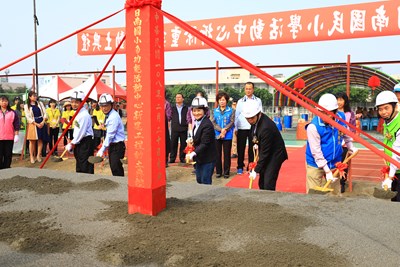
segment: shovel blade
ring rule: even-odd
[[[316,186],[316,187],[309,189],[308,193],[311,194],[320,194],[324,195],[333,191],[333,189],[329,188],[322,187]]]
[[[397,193],[390,190],[385,190],[380,188],[376,188],[375,186],[373,196],[377,198],[384,199],[390,199],[396,196]]]
[[[101,157],[95,156],[91,156],[88,158],[88,162],[93,163],[91,164],[99,163],[103,161],[103,158]]]

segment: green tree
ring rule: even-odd
[[[237,100],[244,96],[244,92],[241,90],[236,89],[232,87],[225,87],[219,91],[223,91],[227,93],[231,99],[231,101],[234,100],[238,101]]]
[[[369,101],[374,100],[375,96],[371,99],[371,89],[367,88],[361,88],[357,87],[357,88],[352,87],[351,89],[350,87],[350,103],[366,103]],[[319,100],[320,96],[326,93],[331,93],[335,95],[337,93],[342,92],[346,92],[346,85],[340,85],[328,89],[324,91],[317,95],[316,100],[317,101]]]
[[[254,93],[254,95],[260,98],[262,102],[263,106],[268,106],[272,105],[273,94],[269,93],[267,89],[255,88]]]
[[[202,92],[207,100],[207,95],[205,91],[201,87],[200,85],[184,84],[186,85],[176,85],[170,88],[168,88],[167,97],[169,96],[168,100],[169,100],[171,104],[175,104],[175,98],[176,94],[180,93],[183,95],[184,99],[184,104],[190,107],[191,103],[191,102],[198,92]]]

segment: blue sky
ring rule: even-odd
[[[255,64],[266,65],[332,62],[345,62],[348,53],[352,55],[352,61],[376,61],[395,60],[399,59],[399,48],[400,36],[385,37],[332,41],[231,48],[238,55]],[[36,0],[36,10],[39,21],[38,32],[38,44],[39,48],[112,13],[124,7],[124,0],[73,0],[65,1],[43,0]],[[324,1],[314,1],[310,0],[296,1],[281,0],[277,1],[245,1],[239,0],[213,1],[163,0],[163,9],[185,21],[284,11],[340,5],[370,2],[375,1],[340,0]],[[33,0],[13,0],[2,3],[2,17],[3,25],[0,37],[0,67],[33,51],[34,47]],[[48,72],[81,71],[101,70],[110,56],[81,56],[77,55],[76,47],[77,43],[76,37],[73,37],[39,54],[39,72]],[[204,50],[169,52],[165,54],[165,68],[177,68],[215,66],[215,61],[219,61],[220,66],[232,66],[236,65],[217,52],[208,49]],[[192,72],[166,73],[166,80],[188,79],[213,79],[216,75],[212,72]],[[34,56],[9,68],[11,73],[31,73],[34,66]],[[125,16],[123,12],[113,18],[100,24],[94,28],[122,27],[125,22]],[[301,69],[271,69],[266,71],[270,74],[283,73],[288,77]],[[112,63],[119,70],[125,69],[125,59],[123,55],[117,55]],[[382,65],[382,70],[388,74],[400,73],[399,65]],[[26,82],[30,88],[32,77],[25,78],[13,78],[9,81]],[[118,75],[117,82],[124,83],[125,79],[123,75]]]

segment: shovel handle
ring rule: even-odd
[[[63,158],[64,156],[67,151],[67,149],[65,149],[61,155],[60,158]]]
[[[350,155],[347,153],[346,157],[343,162],[343,164],[346,164],[353,158],[357,155],[359,151],[358,150],[354,153],[353,153]],[[333,172],[333,176],[337,176],[339,173],[339,169],[336,169],[334,173]]]

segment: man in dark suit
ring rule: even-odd
[[[183,101],[184,101],[183,95],[179,92],[175,97],[176,104],[172,106],[171,129],[171,142],[170,163],[175,163],[176,157],[177,157],[178,141],[180,145],[179,154],[179,158],[181,163],[185,163],[185,156],[184,149],[186,148],[186,144],[188,127],[188,123],[186,119],[188,110],[188,107],[184,105]]]
[[[270,190],[275,190],[280,169],[283,162],[288,159],[288,157],[284,141],[275,123],[266,115],[261,112],[262,108],[258,102],[250,99],[251,100],[246,101],[243,108],[243,115],[251,125],[251,134],[254,145],[258,152],[258,160],[255,168],[250,173],[250,179],[255,179],[258,172],[260,176],[259,183],[259,189]]]

